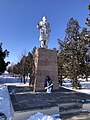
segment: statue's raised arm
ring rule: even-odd
[[[38,22],[37,28],[40,29],[40,38],[39,36],[40,43],[40,47],[44,48],[48,48],[48,43],[50,36],[51,28],[50,30],[50,25],[47,21],[47,19],[45,15],[42,19],[42,21]]]

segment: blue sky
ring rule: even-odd
[[[59,48],[58,42],[57,40],[58,38],[63,39],[65,35],[66,24],[72,16],[75,19],[77,19],[81,27],[87,27],[85,24],[85,20],[88,15],[89,11],[88,10],[88,4],[90,4],[90,0],[0,0],[0,42],[4,43],[3,44],[3,49],[7,49],[10,53],[8,59],[7,57],[6,61],[8,60],[15,63],[16,61],[17,63],[20,59],[22,54],[26,51],[27,53],[32,50],[35,45],[37,48],[40,47],[39,36],[39,31],[37,28],[37,24],[41,19],[44,15],[47,16],[47,19],[50,24],[51,28],[51,31],[49,44],[49,48],[55,48],[53,47]]]

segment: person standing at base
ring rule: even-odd
[[[47,76],[45,80],[44,85],[45,90],[47,93],[51,93],[53,89],[53,84],[49,76]]]

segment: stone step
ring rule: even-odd
[[[71,113],[80,111],[82,108],[82,103],[79,103],[73,102],[71,103],[66,103],[58,105],[59,106],[59,110],[60,114],[69,113],[70,112]]]
[[[78,111],[74,111],[72,112],[61,114],[60,115],[62,120],[90,120],[90,118],[88,119],[86,118],[90,117],[87,115],[90,115],[88,112]],[[86,116],[88,117],[85,117]]]
[[[73,103],[70,102],[68,103],[66,103],[58,105],[59,107],[59,111],[65,111],[74,110],[72,109],[76,110],[82,108],[82,103],[72,102]]]

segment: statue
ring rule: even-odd
[[[50,35],[50,31],[51,31],[49,23],[48,24],[47,19],[45,15],[42,19],[43,20],[39,22],[37,26],[38,29],[40,29],[40,38],[39,36],[40,43],[40,47],[43,48],[48,48],[48,43]]]

